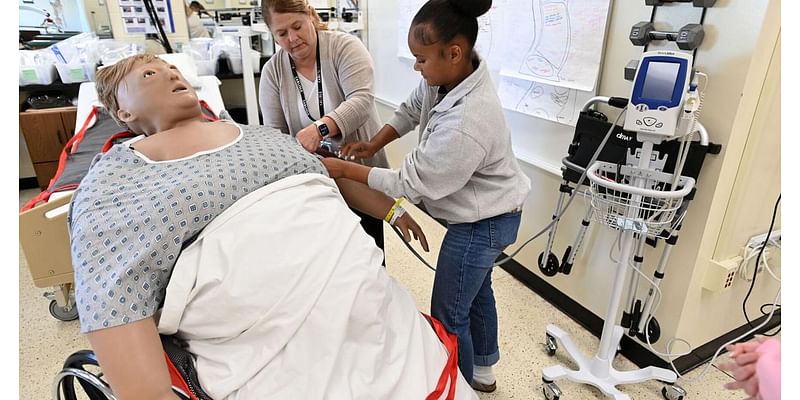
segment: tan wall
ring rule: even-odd
[[[709,219],[686,296],[679,332],[685,336],[711,339],[715,332],[726,331],[745,324],[742,303],[750,284],[737,278],[732,289],[721,293],[713,293],[699,288],[706,262],[710,259],[721,261],[740,255],[742,248],[750,237],[766,232],[769,227],[774,205],[781,190],[780,149],[780,104],[780,58],[780,25],[775,33],[771,28],[765,34],[764,47],[755,52],[758,62],[754,62],[751,69],[752,82],[747,82],[745,86],[753,86],[745,92],[752,95],[742,97],[742,105],[733,126],[729,146],[711,209]],[[772,303],[780,284],[762,272],[757,278],[747,305],[748,316],[751,320],[760,316],[759,307],[766,303]],[[769,264],[780,278],[780,251],[769,258]],[[781,227],[779,208],[774,229]],[[746,113],[751,107],[755,107],[755,112]]]
[[[106,5],[100,5],[99,0],[83,0],[84,8],[86,15],[86,19],[92,31],[97,32],[111,30],[111,25],[108,10]]]

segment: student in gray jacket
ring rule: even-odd
[[[280,48],[263,67],[259,87],[259,102],[264,125],[294,136],[307,151],[314,152],[319,149],[321,140],[328,139],[338,147],[352,142],[369,140],[380,127],[380,120],[374,102],[373,84],[374,80],[372,63],[369,53],[359,39],[347,33],[328,31],[313,7],[305,0],[262,0],[262,14]],[[354,210],[361,218],[361,225],[375,240],[379,248],[384,249],[382,221]],[[366,166],[389,167],[385,154],[382,150],[360,161]]]
[[[440,250],[431,301],[431,314],[459,337],[459,368],[476,390],[491,392],[497,388],[492,366],[499,360],[497,333],[497,315],[491,283],[491,272],[495,260],[506,247],[516,241],[521,215],[521,207],[530,189],[530,181],[521,170],[512,151],[510,132],[485,62],[473,51],[478,29],[477,18],[490,8],[492,0],[429,0],[418,12],[412,22],[408,37],[409,47],[416,60],[414,67],[424,79],[372,140],[344,146],[341,155],[344,159],[369,157],[390,142],[420,125],[419,145],[408,155],[399,169],[372,168],[334,158],[323,159],[331,176],[347,178],[362,182],[393,197],[403,196],[413,203],[422,203],[430,215],[447,221],[447,231]],[[402,209],[393,206],[386,218],[393,219],[393,214]]]

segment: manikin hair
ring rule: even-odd
[[[118,119],[117,113],[119,106],[117,95],[119,87],[123,82],[125,78],[138,63],[144,64],[159,60],[165,62],[153,54],[140,54],[125,58],[112,65],[98,70],[96,74],[96,81],[95,85],[98,96],[98,100],[103,104],[111,117],[121,126],[127,129],[127,125]]]

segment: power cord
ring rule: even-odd
[[[742,303],[742,310],[745,318],[748,324],[751,328],[753,327],[752,323],[749,318],[746,308],[746,304],[751,294],[756,281],[758,270],[758,266],[765,248],[766,248],[768,241],[769,240],[765,240],[763,244],[760,246],[760,250],[756,259],[756,266],[753,271],[752,279],[747,293]],[[773,210],[772,219],[767,233],[766,238],[770,238],[773,230],[776,216],[779,205],[781,199],[781,195],[779,194]]]
[[[658,352],[652,345],[649,334],[649,330],[645,328],[644,332],[647,346],[654,354],[668,358],[669,363],[672,369],[676,374],[678,378],[683,378],[674,364],[675,358],[691,354],[694,349],[692,345],[684,339],[674,337],[669,340],[666,345],[666,353]],[[767,306],[772,306],[770,313],[763,315],[769,315],[760,325],[734,339],[727,342],[718,348],[706,367],[699,375],[688,381],[689,384],[701,380],[711,367],[721,352],[725,347],[742,339],[756,332],[770,322],[773,316],[777,312],[780,316],[780,306],[777,301],[780,296],[781,291],[780,287],[777,292],[773,303],[769,303],[762,305],[761,309],[763,314],[763,308]],[[658,285],[639,269],[629,262],[629,267],[650,283],[655,292],[654,304],[651,315],[655,315],[657,310],[660,305],[663,294]],[[672,347],[675,342],[682,342],[688,346],[689,350],[679,353],[673,353]],[[777,332],[765,336],[773,336],[780,332],[780,328]]]
[[[627,109],[627,105],[626,105],[611,125],[606,135],[591,158],[579,179],[578,180],[573,191],[564,207],[555,218],[541,230],[522,244],[522,245],[508,256],[500,261],[495,263],[494,266],[499,266],[509,261],[515,256],[528,244],[546,232],[559,221],[574,200],[578,192],[581,185],[585,179],[589,168],[597,159],[602,151],[621,117],[626,113]]]
[[[508,256],[500,261],[495,263],[494,266],[499,266],[511,260],[515,256],[528,244],[549,230],[555,224],[560,220],[575,198],[579,191],[580,186],[586,178],[588,168],[596,161],[620,119],[627,112],[627,104],[617,116],[600,144],[595,152],[578,180],[572,193],[563,209],[543,229],[527,240],[517,249]],[[410,244],[406,242],[398,229],[393,227],[394,230],[402,240],[405,245],[425,266],[433,271],[437,270],[426,262]]]

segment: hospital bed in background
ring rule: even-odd
[[[98,108],[100,104],[98,100],[94,82],[86,82],[80,85],[75,133],[62,151],[57,173],[46,189],[24,207],[19,216],[20,245],[26,258],[34,285],[40,288],[53,288],[44,295],[50,300],[49,309],[52,316],[63,321],[75,320],[78,316],[73,291],[73,270],[71,262],[70,243],[67,225],[67,215],[70,201],[79,181],[85,174],[93,157],[116,139],[126,135],[116,135],[123,130]],[[176,65],[187,80],[194,87],[208,117],[215,118],[225,109],[219,88],[220,82],[215,76],[196,76],[192,68],[170,59],[168,61]]]

